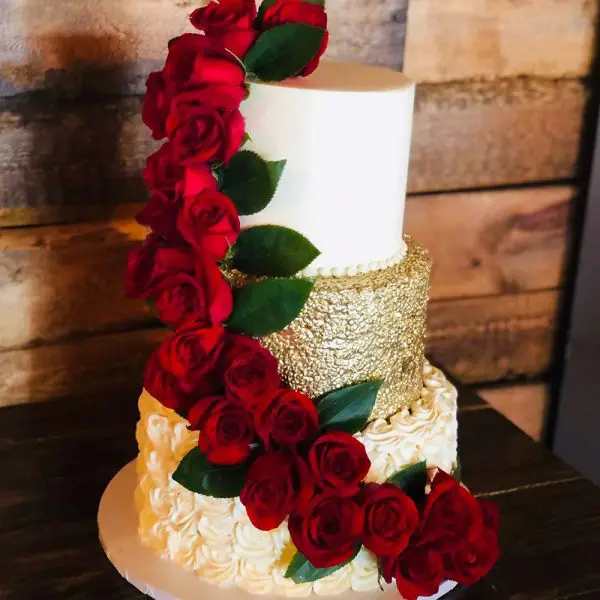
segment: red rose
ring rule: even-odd
[[[262,29],[268,29],[288,23],[303,23],[318,28],[327,30],[327,16],[324,7],[308,2],[301,0],[279,0],[266,10],[262,19]],[[326,30],[321,46],[317,53],[300,73],[301,76],[306,76],[310,74],[317,68],[320,58],[325,51],[327,47],[329,36]]]
[[[483,522],[485,527],[489,528],[496,532],[498,531],[499,523],[499,511],[495,504],[490,501],[486,499],[477,499],[482,513]]]
[[[445,553],[456,549],[471,542],[482,531],[483,523],[482,512],[478,502],[469,491],[448,474],[440,470],[436,475],[432,483],[430,493],[427,495],[422,513],[422,520],[419,535],[419,544],[432,548],[439,552]]]
[[[290,448],[312,439],[317,433],[319,428],[318,419],[318,413],[314,402],[306,395],[298,391],[284,389],[276,392],[263,400],[256,408],[254,415],[257,432],[268,448],[278,445]]]
[[[159,287],[155,301],[155,309],[161,321],[171,328],[176,329],[186,325],[195,324],[200,327],[208,327],[222,324],[230,315],[233,307],[232,292],[230,286],[219,270],[218,266],[211,262],[206,262],[202,267],[198,268],[195,275],[182,274],[174,275],[166,279]]]
[[[364,546],[374,553],[378,557],[399,555],[407,546],[410,537],[416,529],[419,523],[419,514],[416,506],[412,499],[396,486],[391,484],[368,484],[361,493],[361,502],[364,518],[364,526],[361,539]]]
[[[146,93],[144,99],[142,110],[142,118],[144,123],[148,126],[152,133],[154,139],[162,139],[166,134],[165,125],[170,106],[170,98],[166,88],[165,82],[162,71],[149,73],[146,83]]]
[[[193,401],[189,397],[181,388],[179,378],[162,366],[158,353],[155,351],[147,362],[144,377],[144,387],[148,392],[152,396],[167,408],[173,409],[180,414],[185,414],[189,407]]]
[[[256,528],[265,531],[269,531],[279,526],[294,508],[304,505],[310,498],[312,491],[310,484],[310,478],[306,476],[306,467],[301,460],[290,455],[279,452],[273,452],[259,457],[252,465],[248,472],[245,485],[240,495],[240,500],[246,508],[249,518]]]
[[[170,41],[168,54],[163,71],[164,87],[169,91],[169,101],[179,93],[188,91],[192,94],[200,94],[202,102],[217,108],[230,109],[237,109],[247,94],[244,69],[237,59],[225,49],[223,45],[207,36],[191,33],[186,33]]]
[[[498,538],[496,532],[489,528],[485,528],[478,536],[469,543],[444,556],[445,577],[464,585],[472,585],[487,574],[499,558],[499,551]]]
[[[145,168],[143,172],[143,177],[146,184],[150,189],[157,189],[170,191],[174,191],[177,183],[183,178],[183,168],[178,165],[174,162],[171,143],[167,141],[154,153],[148,157]]]
[[[352,499],[329,494],[321,494],[312,498],[303,511],[293,513],[290,517],[288,525],[292,541],[298,550],[317,568],[326,568],[341,564],[351,559],[355,554],[362,528],[362,512],[359,507]]]
[[[227,253],[237,239],[240,229],[239,219],[235,206],[227,196],[215,191],[206,191],[195,195],[185,197],[177,219],[177,226],[180,233],[187,242],[194,247],[200,255],[205,254],[215,261],[221,260]]]
[[[169,118],[167,122],[167,132],[173,144],[173,153],[176,161],[186,166],[192,166],[202,163],[216,163],[227,162],[239,149],[242,143],[245,130],[244,120],[239,110],[222,111],[206,104],[179,104]]]
[[[144,242],[130,251],[127,264],[125,282],[125,291],[127,296],[135,298],[148,298],[166,278],[172,275],[182,273],[194,273],[194,255],[188,248],[170,246],[163,238],[154,233],[147,236]]]
[[[154,139],[162,139],[166,134],[166,122],[176,96],[184,92],[189,92],[186,102],[194,101],[217,108],[228,109],[237,109],[247,94],[244,69],[239,62],[222,44],[206,36],[191,33],[187,33],[172,40],[169,45],[169,50],[164,69],[158,72],[151,73],[146,82],[147,89],[142,110],[142,117],[145,124],[151,129]]]
[[[223,331],[221,327],[198,329],[189,327],[180,330],[169,337],[153,354],[146,367],[144,386],[149,393],[162,404],[185,416],[190,407],[200,398],[214,395],[219,390],[220,384],[215,374],[215,368],[223,343]]]
[[[256,340],[248,336],[231,334],[226,339],[226,349],[223,356],[224,384],[228,396],[237,399],[243,403],[247,409],[253,411],[261,400],[279,388],[280,382],[277,359]]]
[[[254,42],[257,33],[253,26],[257,11],[255,0],[220,0],[217,2],[213,1],[206,5],[193,11],[190,17],[190,21],[195,28],[203,31],[214,40],[218,40],[230,51],[242,58]]]
[[[388,584],[395,578],[397,587],[404,600],[416,600],[421,596],[430,596],[435,594],[444,579],[444,566],[440,555],[430,549],[410,546],[402,552],[399,556],[391,558],[385,558],[380,561],[383,577]]]
[[[255,434],[251,416],[239,402],[228,399],[223,396],[216,396],[202,399],[191,408],[188,414],[191,429],[200,431],[198,446],[212,464],[228,465],[239,464],[247,459],[250,453],[250,444],[254,441]]]
[[[176,220],[180,200],[173,191],[156,189],[153,190],[147,203],[135,217],[136,221],[140,224],[150,228],[157,233],[162,234],[172,240],[177,239]]]
[[[333,431],[321,435],[312,446],[309,453],[309,465],[316,483],[320,487],[334,491],[342,496],[352,496],[358,493],[360,484],[366,476],[370,468],[370,462],[363,444],[351,435],[345,432]]]
[[[182,196],[194,195],[207,190],[217,191],[217,182],[210,169],[207,165],[199,164],[184,169],[183,179],[180,182],[180,192]]]

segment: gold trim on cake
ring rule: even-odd
[[[286,329],[262,338],[262,343],[278,358],[282,378],[292,388],[302,390],[313,398],[347,385],[373,379],[383,379],[385,383],[380,390],[371,418],[386,418],[408,406],[419,398],[422,388],[426,319],[431,262],[425,249],[404,236],[409,248],[404,260],[391,267],[353,276],[319,277],[303,311]]]

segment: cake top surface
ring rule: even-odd
[[[317,90],[335,92],[378,92],[404,90],[413,86],[414,82],[403,74],[388,68],[348,62],[328,61],[322,61],[317,70],[307,77],[295,77],[279,82],[269,82],[257,84],[269,86],[283,87],[309,91]]]

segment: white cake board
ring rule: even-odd
[[[141,592],[156,600],[258,600],[259,597],[237,588],[221,589],[199,579],[196,575],[173,562],[161,558],[150,549],[142,544],[137,533],[137,516],[133,499],[137,478],[134,460],[120,470],[107,487],[101,499],[98,516],[99,537],[106,555],[121,575]],[[389,586],[383,591],[360,593],[349,591],[335,597],[340,600],[400,600],[395,586]],[[453,582],[445,582],[436,595],[424,600],[437,600],[452,591],[457,584]],[[283,598],[271,594],[270,598]]]

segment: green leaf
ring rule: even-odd
[[[378,391],[383,383],[380,379],[342,388],[324,395],[319,401],[317,406],[320,424],[323,429],[331,429],[344,431],[350,434],[354,434],[364,428],[373,409]]]
[[[257,29],[261,29],[260,25],[267,9],[275,5],[279,0],[263,0],[258,10],[257,19]],[[325,0],[304,0],[305,2],[319,6],[325,7]]]
[[[273,194],[277,188],[287,162],[287,159],[276,161],[266,161],[267,168],[271,184],[273,188]]]
[[[325,33],[324,29],[313,27],[303,23],[289,23],[270,28],[263,32],[245,56],[244,61],[247,71],[262,81],[281,81],[297,74],[314,58],[321,46]]]
[[[227,324],[230,329],[255,337],[260,337],[283,329],[296,318],[304,306],[314,285],[313,281],[302,279],[269,279],[255,283],[251,283],[241,288],[234,289],[234,305],[233,312]]]
[[[275,5],[278,1],[279,0],[263,0],[259,8],[258,7],[257,22],[259,25],[262,21],[263,16],[267,9]]]
[[[290,578],[297,584],[316,581],[329,575],[337,571],[350,562],[355,558],[360,550],[361,546],[359,543],[352,557],[348,560],[338,565],[327,568],[320,568],[314,567],[306,557],[299,552],[294,555],[285,573],[285,578]]]
[[[242,150],[234,155],[227,166],[221,169],[219,181],[221,191],[233,201],[240,215],[249,215],[260,211],[270,202],[277,188],[286,161],[266,161],[257,154],[249,150]]]
[[[417,503],[423,500],[425,496],[425,490],[427,482],[427,468],[426,461],[421,461],[410,466],[394,474],[388,479],[388,483],[395,485],[401,489]]]
[[[194,447],[181,461],[172,476],[174,480],[190,491],[204,495],[219,498],[233,498],[239,496],[244,485],[248,466],[248,462],[239,465],[229,466],[215,465],[210,463],[198,447]]]
[[[246,274],[262,276],[283,277],[293,275],[311,263],[320,253],[312,243],[299,233],[289,228],[273,225],[264,225],[249,228],[241,231],[238,239],[233,249],[232,267]]]

